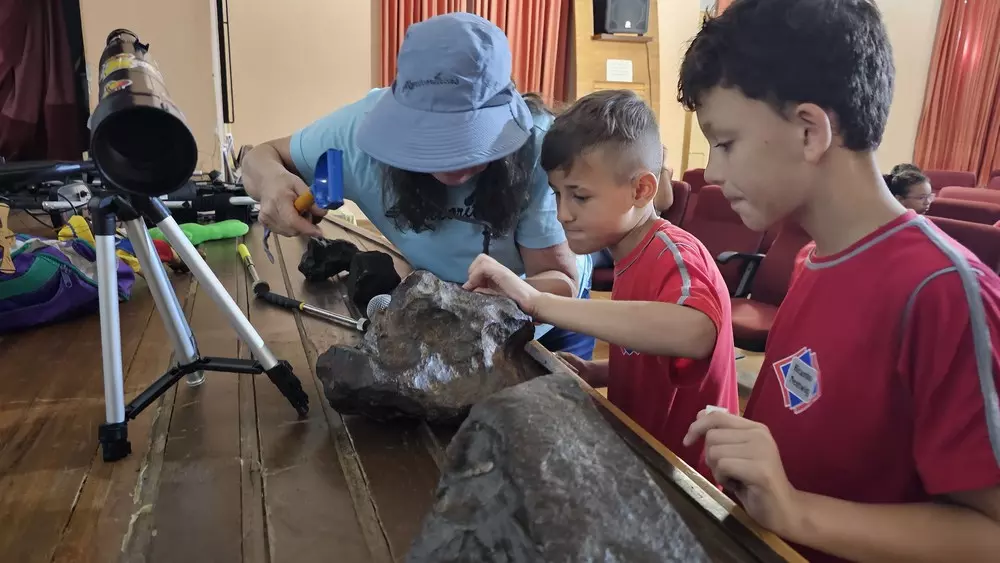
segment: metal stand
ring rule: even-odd
[[[127,423],[186,375],[188,385],[195,386],[203,383],[205,371],[251,374],[265,373],[301,416],[308,414],[308,397],[287,361],[277,361],[238,306],[158,199],[116,194],[98,194],[89,201],[96,245],[106,420],[99,428],[98,436],[104,461],[116,461],[132,453],[127,436]],[[115,228],[118,220],[125,222],[127,233],[146,278],[155,303],[175,351],[176,364],[129,403],[125,405],[119,318],[119,303],[115,246]],[[143,217],[155,224],[160,230],[251,351],[253,360],[201,357],[193,335],[144,224]]]

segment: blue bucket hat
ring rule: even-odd
[[[375,159],[400,169],[427,173],[453,171],[483,164],[502,158],[518,150],[529,138],[533,122],[527,105],[512,83],[512,64],[509,43],[503,32],[488,20],[468,12],[456,12],[430,18],[409,26],[398,54],[397,75],[392,87],[386,90],[360,122],[355,141],[359,148]]]

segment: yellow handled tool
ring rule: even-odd
[[[315,200],[311,192],[307,192],[298,196],[294,202],[294,206],[299,215],[305,216],[314,204]],[[274,259],[269,247],[269,241],[271,234],[271,228],[266,228],[263,240],[265,253],[271,263],[274,263]],[[313,216],[313,223],[318,224],[322,218],[317,216]]]
[[[265,281],[260,279],[257,273],[251,256],[247,247],[241,243],[238,247],[238,252],[251,277],[253,292],[256,297],[273,304],[287,309],[298,310],[313,317],[344,326],[363,332],[367,329],[369,322],[366,318],[355,319],[313,306],[301,301],[277,294],[270,291],[269,284]]]

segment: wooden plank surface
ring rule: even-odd
[[[348,415],[340,417],[344,425],[341,440],[348,440],[353,445],[375,512],[389,545],[389,554],[394,561],[402,561],[432,502],[439,474],[434,457],[428,450],[420,424],[404,422],[389,424],[377,423],[359,416]],[[281,257],[287,277],[289,294],[310,304],[351,317],[355,314],[347,305],[348,301],[343,283],[336,280],[319,283],[307,282],[297,268],[306,246],[298,239],[281,239]],[[302,317],[302,323],[307,342],[307,354],[310,365],[314,366],[318,356],[334,345],[353,346],[359,342],[360,333],[310,317]],[[322,223],[329,238],[342,237],[356,243],[362,250],[381,250],[377,244],[362,237],[339,229],[332,224]]]
[[[99,318],[94,315],[0,338],[0,517],[0,562],[127,562],[186,563],[194,561],[265,563],[327,561],[388,563],[402,560],[432,502],[444,449],[454,430],[410,423],[378,424],[356,416],[342,416],[329,407],[314,371],[317,356],[333,345],[356,345],[360,336],[353,331],[253,300],[237,251],[235,238],[202,245],[210,266],[278,358],[289,360],[310,398],[310,414],[302,421],[266,377],[210,372],[204,385],[193,389],[180,382],[128,425],[133,455],[114,463],[104,463],[95,436],[104,417]],[[783,543],[760,532],[727,498],[693,477],[605,407],[609,422],[647,463],[658,482],[701,539],[723,543],[710,548],[718,560],[772,561]],[[132,301],[120,306],[127,402],[169,368],[173,350],[144,282],[138,281]],[[296,268],[305,246],[297,239],[274,238],[277,264],[268,264],[260,246],[261,226],[254,225],[246,240],[262,277],[277,291],[343,314],[353,315],[341,280],[307,284]],[[199,283],[187,275],[170,274],[204,356],[248,357],[246,348]],[[401,275],[410,271],[405,261],[384,240],[358,228],[330,221],[323,224],[328,237],[349,239],[361,248],[392,253]],[[538,374],[552,370],[539,362]]]
[[[253,384],[252,395],[256,409],[256,431],[259,438],[260,466],[257,471],[263,478],[270,561],[294,561],[298,563],[325,562],[335,553],[337,561],[348,563],[373,561],[372,551],[388,554],[385,542],[380,529],[368,530],[377,544],[370,549],[355,510],[353,498],[338,457],[338,452],[323,405],[325,400],[315,378],[301,338],[295,313],[255,299],[251,295],[249,317],[276,357],[289,361],[310,399],[310,412],[307,419],[299,420],[295,411],[264,375],[245,379]],[[280,263],[272,264],[266,260],[260,236],[249,236],[245,242],[255,260],[258,275],[277,293],[285,294],[285,283]],[[272,245],[283,246],[278,240],[272,240]]]
[[[150,561],[235,561],[243,545],[241,473],[239,382],[240,375],[225,373],[207,373],[204,385],[192,388],[182,381],[174,387],[176,396],[164,451],[157,498],[149,515],[153,524],[148,549],[144,554]],[[237,335],[200,283],[195,294],[190,322],[201,354],[205,356],[236,357],[238,353]],[[229,239],[202,244],[207,262],[230,295],[237,297],[239,284],[245,284],[245,279],[235,255],[237,240]]]
[[[49,562],[66,526],[76,510],[87,510],[78,505],[79,495],[88,478],[97,447],[97,426],[104,418],[103,383],[99,316],[94,312],[71,322],[33,331],[4,341],[3,377],[0,381],[0,391],[4,404],[3,442],[0,446],[0,513],[8,515],[0,529],[0,552],[4,561]],[[139,283],[134,299],[121,309],[123,369],[128,370],[152,311],[152,299]],[[17,385],[26,377],[37,378],[42,384]]]
[[[165,421],[169,419],[172,393],[168,393],[168,405],[153,404],[128,425],[128,429],[132,450],[131,455],[114,463],[103,463],[100,450],[95,448],[89,477],[81,493],[75,510],[64,532],[53,559],[53,563],[100,563],[117,561],[130,531],[135,529],[132,517],[143,513],[150,490],[146,486],[158,468],[150,466],[149,457],[157,447],[162,448],[165,431]],[[129,401],[159,377],[168,365],[173,362],[173,350],[164,342],[169,342],[169,337],[158,314],[152,314],[142,335],[140,345],[126,373],[125,386],[125,400]],[[181,305],[189,314],[191,279],[186,276],[174,276],[172,282]],[[95,416],[92,424],[98,424],[101,416]],[[96,435],[92,443],[97,446]]]

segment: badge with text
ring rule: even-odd
[[[816,353],[805,346],[794,354],[773,364],[774,369],[781,388],[785,406],[797,414],[806,410],[821,397],[821,376]]]

